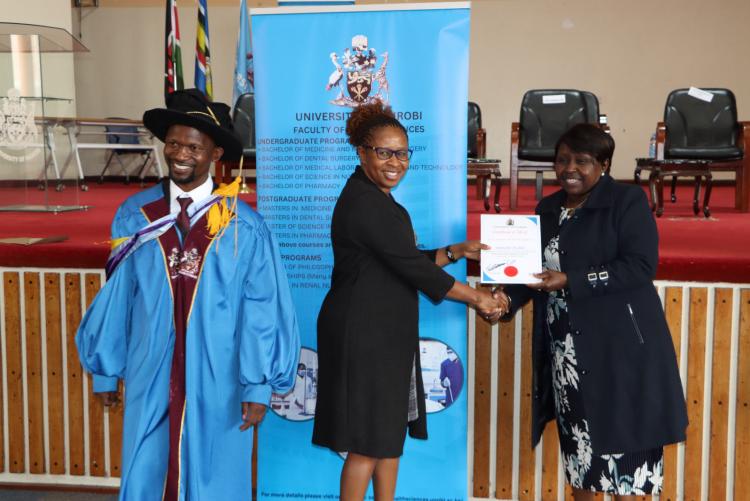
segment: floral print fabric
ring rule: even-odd
[[[548,340],[550,344],[553,392],[561,451],[567,481],[575,488],[621,495],[657,495],[661,492],[663,476],[663,452],[662,448],[623,454],[594,455],[584,404],[580,390],[581,381],[574,339],[570,331],[565,290],[549,293],[547,309]],[[551,270],[560,271],[559,247],[559,236],[550,239],[544,251],[544,267]],[[573,211],[563,208],[559,222],[562,227],[571,216]]]

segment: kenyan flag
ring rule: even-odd
[[[167,0],[166,7],[165,40],[166,38],[165,57],[165,75],[164,73],[165,96],[176,90],[180,90],[184,89],[181,56],[180,37],[178,15],[176,0]]]

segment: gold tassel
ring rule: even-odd
[[[225,198],[211,206],[207,215],[207,227],[211,235],[216,235],[226,229],[235,215],[237,199],[242,179],[238,176],[233,182],[227,185],[223,183],[212,194],[219,195]],[[231,199],[231,206],[227,204],[227,199]]]
[[[130,239],[130,237],[120,237],[122,238],[118,238],[110,240],[111,249],[113,250],[126,241]]]
[[[232,220],[236,218],[236,211],[238,198],[243,182],[243,158],[240,156],[240,170],[239,174],[232,183],[228,184],[223,183],[212,193],[215,195],[220,195],[224,197],[221,201],[211,206],[207,214],[207,225],[210,235],[215,236],[217,240],[215,249],[218,253],[219,245],[219,240]],[[238,247],[238,226],[235,222],[235,242],[234,254],[237,255]],[[227,198],[231,198],[231,206],[227,205]]]

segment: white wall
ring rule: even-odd
[[[607,114],[617,146],[613,168],[614,176],[625,180],[632,176],[635,157],[646,155],[650,135],[661,116],[668,91],[689,85],[730,87],[736,92],[741,118],[750,120],[750,66],[744,63],[749,46],[745,32],[750,13],[750,3],[745,0],[665,0],[657,2],[641,0],[476,0],[472,3],[469,99],[480,103],[488,136],[488,155],[502,159],[504,173],[508,175],[510,124],[517,119],[523,92],[533,88],[580,88],[598,94],[602,112]],[[79,115],[140,117],[145,109],[163,105],[163,71],[164,3],[159,0],[102,0],[102,7],[87,10],[81,27],[84,42],[92,52],[76,55],[76,85]],[[229,101],[238,23],[238,0],[209,0],[209,13],[215,98],[220,101]],[[185,85],[192,85],[197,10],[193,1],[179,0]],[[274,6],[276,1],[254,1],[250,5]]]
[[[592,91],[599,97],[601,111],[607,114],[616,146],[613,174],[622,179],[632,178],[635,157],[647,156],[649,139],[663,113],[665,100],[671,90],[688,86],[727,87],[736,93],[740,119],[750,120],[750,67],[744,62],[750,45],[747,38],[747,24],[750,19],[750,3],[745,0],[629,0],[474,0],[472,20],[470,98],[480,103],[488,136],[488,154],[503,159],[506,174],[509,156],[510,122],[518,120],[521,99],[526,90],[537,88],[575,88]]]
[[[77,77],[76,86],[80,104],[79,113],[83,116],[120,116],[139,120],[145,110],[164,105],[164,50],[165,10],[163,1],[135,2],[141,6],[120,6],[128,2],[111,2],[117,6],[94,9],[87,12],[81,24],[82,39],[92,52],[76,56]],[[232,2],[210,1],[208,10],[214,94],[214,101],[229,102],[231,97],[237,35],[239,26],[239,0]],[[196,2],[180,0],[178,4],[181,39],[184,83],[187,88],[193,87],[197,14]],[[275,1],[247,1],[249,7],[276,5]]]

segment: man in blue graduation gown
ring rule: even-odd
[[[120,500],[251,500],[252,433],[244,431],[262,420],[272,392],[285,393],[293,386],[300,346],[297,325],[284,268],[274,239],[261,217],[243,202],[237,201],[226,188],[215,191],[209,172],[212,161],[238,159],[242,153],[241,143],[232,131],[228,105],[209,102],[195,89],[175,92],[168,97],[166,109],[151,109],[144,114],[144,125],[165,143],[164,152],[171,179],[127,199],[118,210],[112,225],[113,253],[108,264],[109,279],[83,318],[76,339],[82,366],[94,376],[94,389],[107,406],[118,401],[118,380],[124,380],[125,397]]]

